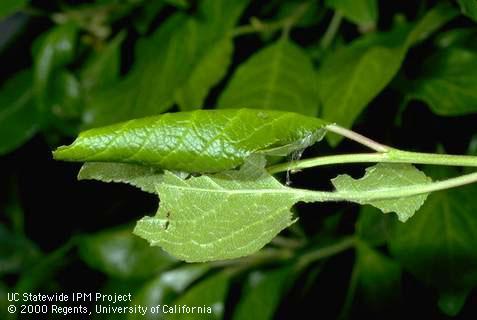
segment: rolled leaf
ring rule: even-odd
[[[133,163],[165,169],[192,172],[216,172],[234,168],[244,163],[245,159],[253,154],[262,154],[285,155],[294,151],[303,149],[321,139],[325,133],[324,127],[326,123],[319,119],[288,112],[245,109],[232,109],[228,110],[202,110],[173,113],[133,120],[109,126],[88,130],[80,134],[72,145],[59,147],[53,154],[55,159],[60,160],[72,161]]]

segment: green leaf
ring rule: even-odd
[[[244,163],[245,159],[253,154],[260,153],[287,154],[294,150],[303,149],[321,139],[325,133],[323,128],[325,124],[322,120],[293,113],[276,111],[267,111],[248,109],[231,109],[229,110],[200,110],[189,112],[170,113],[154,117],[143,118],[101,128],[93,129],[81,133],[72,145],[58,148],[54,153],[54,159],[72,161],[115,162],[132,163],[151,166],[164,169],[191,172],[216,172],[234,168]]]
[[[187,8],[189,7],[189,3],[188,0],[163,0],[167,3],[170,4],[179,8]]]
[[[384,194],[388,197],[403,187],[403,179],[409,185],[410,181],[422,186],[429,181],[424,175],[409,165],[400,165],[380,167],[364,179],[356,181],[341,175],[334,183],[339,182],[337,192],[319,192],[285,187],[264,170],[264,158],[254,157],[238,170],[183,179],[166,171],[163,180],[156,186],[162,202],[155,217],[145,217],[137,223],[134,233],[146,239],[153,245],[158,245],[177,258],[190,262],[198,262],[236,258],[254,253],[270,241],[282,230],[294,223],[290,209],[297,201],[312,202],[339,200],[348,200],[360,203],[371,203],[385,210],[397,207],[391,200],[368,200],[378,198]],[[415,197],[407,197],[408,203],[404,203],[404,207],[396,209],[402,217],[417,206]],[[391,183],[381,180],[382,176],[389,179]],[[403,199],[397,199],[396,203],[403,203]]]
[[[188,286],[206,273],[211,268],[206,264],[194,264],[192,265],[187,265],[162,273],[154,279],[150,281],[134,295],[134,297],[130,304],[132,306],[136,305],[147,306],[149,311],[152,307],[169,304],[181,294]],[[134,314],[129,314],[128,318],[129,320],[138,319],[157,319],[157,315],[150,312],[147,312],[145,316]],[[162,309],[160,309],[160,314],[162,314]]]
[[[443,3],[439,3],[429,11],[413,25],[407,39],[408,45],[411,46],[423,41],[431,36],[433,33],[458,16],[458,12],[451,4],[444,2]]]
[[[122,227],[112,230],[102,231],[102,232],[82,238],[79,247],[81,258],[93,268],[101,271],[112,277],[123,278],[145,278],[155,274],[173,265],[176,261],[158,248],[152,248],[136,237],[132,235],[131,229]]]
[[[16,12],[26,5],[29,1],[27,0],[3,0],[0,4],[0,19],[10,15]]]
[[[4,276],[6,274],[17,273],[30,267],[41,254],[35,244],[28,239],[18,234],[15,234],[6,229],[5,225],[0,225],[0,276]]]
[[[86,121],[89,126],[99,126],[129,119],[162,113],[170,108],[177,102],[183,110],[195,109],[201,106],[209,90],[224,76],[230,61],[232,52],[230,39],[226,39],[249,0],[218,1],[212,0],[200,1],[199,10],[201,14],[197,18],[189,16],[183,13],[176,13],[164,22],[161,26],[151,37],[140,40],[137,46],[136,55],[136,62],[127,77],[117,84],[109,89],[96,95],[89,105]]]
[[[232,171],[212,176],[203,176],[184,180],[166,171],[163,182],[157,187],[161,198],[161,204],[155,217],[145,217],[137,223],[134,233],[146,239],[153,245],[159,245],[172,255],[189,262],[197,262],[235,258],[251,254],[257,251],[270,241],[283,229],[294,223],[290,209],[293,204],[298,201],[296,196],[286,194],[287,189],[261,168],[259,164],[248,163],[239,171]]]
[[[10,79],[8,79],[0,89],[0,155],[8,153],[21,145],[35,134],[39,127],[38,114],[33,102],[33,97],[31,88],[32,84],[32,75],[30,71],[21,71]]]
[[[259,51],[250,58],[238,68],[227,87],[223,92],[218,103],[219,108],[240,108],[251,107],[263,109],[269,109],[291,111],[314,116],[318,113],[319,101],[316,88],[316,81],[311,60],[300,47],[286,39],[282,38],[277,42]]]
[[[445,116],[454,116],[467,114],[477,112],[477,75],[474,71],[477,67],[477,53],[471,50],[455,48],[449,48],[438,52],[433,56],[425,61],[420,76],[411,83],[411,90],[407,95],[408,100],[416,99],[421,100],[428,104],[434,113]]]
[[[327,13],[321,7],[321,3],[316,2],[312,1],[305,4],[307,6],[306,11],[301,15],[297,21],[295,21],[294,27],[306,28],[319,23],[325,15]],[[298,0],[287,1],[281,2],[279,7],[276,8],[276,12],[272,20],[275,21],[279,21],[285,19],[291,15],[295,12],[300,11],[300,6],[304,5],[302,1]],[[273,32],[268,33],[265,31],[262,35],[262,39],[267,39],[272,36],[273,36]],[[268,14],[267,9],[263,14]],[[269,6],[273,6],[272,2]]]
[[[126,183],[138,188],[146,192],[152,193],[156,193],[155,185],[159,183],[162,179],[162,170],[159,170],[152,167],[142,166],[133,164],[113,163],[103,163],[89,162],[82,166],[78,175],[78,180],[96,180],[109,183],[109,182]]]
[[[118,79],[120,70],[120,47],[126,35],[126,32],[120,32],[117,36],[112,39],[109,43],[93,52],[81,70],[81,76],[80,76],[82,88],[86,93],[90,93],[91,91],[104,89],[104,88],[113,83]]]
[[[432,181],[423,173],[411,165],[407,164],[385,164],[381,163],[366,169],[366,174],[360,179],[354,179],[347,175],[340,175],[333,179],[332,182],[338,192],[345,191],[361,192],[370,191],[377,192],[384,189],[400,187],[405,188],[406,186],[427,184]],[[400,221],[404,222],[411,217],[422,205],[427,198],[427,194],[420,195],[398,199],[382,200],[374,200],[358,199],[352,201],[362,204],[369,204],[380,209],[385,213],[392,212],[396,212]]]
[[[448,292],[443,293],[439,296],[438,305],[439,309],[447,315],[453,317],[459,314],[460,311],[463,307],[466,301],[469,291],[465,291],[463,292],[452,292],[448,293]]]
[[[49,107],[47,103],[50,91],[51,80],[53,76],[54,71],[70,63],[73,59],[75,55],[76,42],[76,38],[78,30],[76,25],[71,22],[55,27],[40,39],[34,51],[34,77],[33,75],[34,90],[40,110],[45,110]]]
[[[233,50],[233,43],[231,37],[226,37],[214,44],[214,45],[202,58],[190,75],[186,83],[176,91],[175,98],[181,110],[184,111],[197,109],[201,109],[204,101],[210,89],[216,85],[225,75],[232,58]]]
[[[436,37],[434,42],[438,47],[446,49],[451,47],[464,48],[472,50],[477,50],[477,28],[455,28],[444,32],[439,33]]]
[[[328,121],[338,123],[344,127],[351,127],[355,120],[368,104],[392,79],[400,68],[407,49],[404,45],[406,37],[406,31],[403,27],[390,32],[370,35],[359,39],[331,55],[325,60],[318,71],[318,86],[323,108],[322,117]],[[334,146],[343,138],[336,135],[329,135],[328,139]]]
[[[60,268],[66,264],[68,254],[75,244],[77,238],[73,237],[71,239],[58,248],[44,256],[42,256],[30,267],[25,270],[21,275],[15,285],[14,292],[34,292],[47,283],[51,285],[52,280]]]
[[[401,268],[397,262],[371,248],[362,242],[358,242],[357,248],[357,260],[356,262],[358,270],[358,290],[365,303],[374,309],[379,309],[395,303],[401,286]]]
[[[387,215],[383,215],[380,210],[370,206],[361,207],[358,219],[356,223],[356,232],[360,239],[364,241],[371,246],[377,246],[385,244],[389,238],[391,236],[394,224],[394,217]]]
[[[477,253],[475,249],[477,245],[477,204],[474,200],[477,189],[476,184],[464,187],[449,190],[431,195],[419,214],[407,223],[397,225],[394,234],[390,241],[390,250],[393,256],[410,272],[420,280],[438,289],[445,295],[467,292],[477,285]],[[446,169],[444,176],[455,173],[455,170]]]
[[[378,17],[378,4],[377,0],[326,0],[325,2],[328,7],[330,7],[339,12],[345,17],[352,22],[359,25],[369,27],[376,25]]]
[[[146,1],[143,5],[138,8],[139,13],[133,16],[133,23],[135,27],[141,35],[145,35],[147,33],[150,26],[157,17],[161,10],[167,5],[166,1],[148,0],[150,1]],[[170,1],[173,2],[175,1]]]
[[[97,92],[92,98],[87,107],[86,114],[84,121],[88,126],[99,126],[138,117],[160,113],[171,107],[173,103],[173,93],[176,87],[185,80],[189,64],[188,50],[183,50],[183,44],[188,42],[189,33],[196,31],[196,24],[188,20],[184,14],[179,13],[168,18],[154,34],[148,38],[141,38],[138,42],[136,50],[136,62],[126,77],[109,88]]]
[[[65,70],[60,70],[56,72],[51,81],[51,92],[46,99],[51,107],[51,110],[57,117],[65,119],[72,118],[76,118],[80,116],[82,107],[82,97],[80,83],[74,74]]]
[[[475,21],[477,22],[477,1],[475,0],[457,0],[461,8],[462,13],[467,16],[471,18]]]
[[[187,291],[187,292],[168,306],[168,308],[174,308],[174,306],[191,306],[202,307],[203,312],[183,313],[173,313],[170,309],[163,319],[168,320],[178,319],[182,320],[195,319],[222,319],[225,307],[225,299],[228,291],[229,283],[229,276],[227,273],[223,272],[210,277],[200,282]]]
[[[276,308],[278,306],[290,280],[294,276],[290,267],[286,267],[275,270],[254,271],[249,276],[245,285],[244,289],[242,289],[242,295],[234,312],[233,320],[249,319],[260,320],[265,320],[272,319]]]
[[[425,15],[420,21],[410,28],[406,26],[400,26],[389,32],[368,35],[356,40],[349,45],[328,56],[322,64],[318,72],[318,86],[323,109],[322,117],[328,121],[338,123],[344,127],[351,127],[358,116],[366,107],[389,83],[399,70],[407,52],[410,47],[430,34],[455,16],[455,11],[447,5],[439,5]],[[336,135],[329,135],[328,140],[332,145],[336,145],[343,138]]]

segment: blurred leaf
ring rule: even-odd
[[[305,3],[307,5],[307,9],[294,25],[294,26],[299,27],[309,27],[317,23],[322,19],[325,14],[325,10],[322,10],[320,2],[313,1],[311,2]],[[281,2],[277,9],[277,12],[273,20],[277,21],[285,19],[298,10],[300,6],[303,6],[304,2],[300,0],[288,0],[290,1]]]
[[[394,216],[388,215],[383,215],[380,210],[370,206],[361,206],[359,216],[356,225],[356,232],[361,240],[365,241],[368,245],[373,246],[377,246],[385,244],[391,235],[395,220]]]
[[[189,1],[187,0],[163,0],[166,2],[169,4],[170,4],[179,8],[185,8],[189,7]],[[152,1],[156,1],[158,0],[154,0]]]
[[[435,32],[459,15],[458,12],[453,6],[446,2],[442,2],[437,4],[430,10],[425,13],[418,21],[413,24],[410,32],[407,38],[408,46],[415,45],[427,39]]]
[[[439,51],[430,58],[426,59],[423,66],[422,71],[418,78],[412,82],[410,91],[407,95],[408,100],[416,99],[421,100],[428,104],[434,113],[445,116],[454,116],[467,114],[477,112],[477,73],[473,71],[477,70],[477,53],[466,49],[450,48]]]
[[[151,166],[160,169],[183,171],[191,173],[217,172],[238,167],[250,156],[254,154],[286,155],[297,150],[302,150],[323,138],[325,122],[317,118],[305,116],[289,112],[247,109],[226,109],[222,110],[199,110],[188,112],[169,113],[157,116],[131,120],[127,122],[83,131],[71,145],[59,147],[52,155],[58,160],[89,162],[120,162]]]
[[[109,182],[126,183],[139,188],[145,192],[156,193],[156,186],[162,179],[162,170],[159,170],[152,167],[142,166],[133,164],[113,163],[88,162],[83,165],[78,175],[78,180],[96,180],[109,183]]]
[[[125,38],[126,34],[125,32],[121,32],[103,47],[93,53],[89,58],[85,65],[81,70],[81,86],[86,93],[96,90],[104,89],[108,85],[112,84],[118,79],[120,70],[120,48],[122,43]]]
[[[43,111],[49,111],[48,101],[49,95],[52,91],[51,86],[53,75],[56,70],[70,63],[73,59],[75,55],[76,37],[78,30],[75,24],[71,23],[67,23],[53,28],[39,39],[33,50],[34,70],[33,82],[34,84],[34,91],[39,108]]]
[[[128,227],[123,227],[115,229],[103,231],[93,235],[83,237],[79,245],[80,254],[83,260],[88,263],[91,267],[105,273],[110,276],[120,278],[145,278],[158,273],[176,263],[176,260],[171,257],[158,248],[150,247],[143,241],[133,235]]]
[[[0,277],[5,274],[18,273],[31,266],[34,261],[39,258],[41,254],[35,244],[28,239],[19,234],[15,234],[6,229],[4,225],[0,224]]]
[[[150,281],[139,291],[135,295],[130,305],[138,305],[147,306],[149,311],[151,307],[172,303],[171,302],[175,299],[192,283],[205,274],[210,268],[207,264],[196,264],[192,265],[187,265],[162,273],[154,279]],[[149,312],[143,317],[137,314],[130,314],[128,318],[129,320],[138,319],[157,319],[157,314],[153,314]]]
[[[13,292],[34,292],[44,285],[47,284],[51,284],[52,280],[59,269],[65,265],[67,261],[67,256],[70,251],[76,244],[76,238],[73,237],[54,251],[41,257],[35,261],[34,265],[24,271],[20,276],[15,286]]]
[[[378,4],[377,0],[326,0],[325,2],[327,6],[332,8],[343,15],[346,18],[352,22],[361,26],[371,27],[377,24],[378,16]]]
[[[62,119],[75,118],[79,117],[81,113],[82,103],[82,99],[80,83],[74,74],[65,70],[60,70],[56,72],[51,81],[51,94],[45,99],[51,107],[51,111],[58,117]]]
[[[274,312],[279,304],[284,293],[294,276],[293,271],[290,267],[286,267],[274,270],[253,271],[248,277],[242,292],[241,297],[235,309],[233,319],[238,320],[244,319],[265,320],[273,319]]]
[[[438,305],[441,311],[447,315],[453,317],[457,315],[463,307],[466,301],[469,291],[465,291],[463,292],[444,292],[439,296]]]
[[[175,98],[181,110],[184,111],[197,109],[201,109],[209,90],[213,87],[224,77],[231,62],[233,51],[233,43],[231,38],[226,37],[222,40],[217,42],[195,67],[184,86],[180,88],[176,91]]]
[[[467,16],[471,18],[475,21],[477,22],[477,1],[475,0],[457,0],[461,8],[462,13]]]
[[[134,26],[142,36],[147,33],[150,26],[159,13],[166,5],[166,1],[158,0],[150,0],[145,2],[145,4],[139,7],[139,14],[134,16]]]
[[[319,106],[319,98],[317,94],[315,77],[311,61],[301,48],[283,37],[277,42],[259,51],[238,67],[226,89],[222,93],[218,104],[220,108],[242,108],[247,107],[291,111],[313,116],[317,115]]]
[[[16,14],[5,18],[5,19],[0,18],[0,54],[3,54],[7,50],[15,45],[17,40],[21,39],[21,36],[26,29],[29,21],[29,17],[25,14]],[[18,60],[11,60],[16,62]],[[7,60],[3,60],[6,62]]]
[[[96,126],[113,123],[123,120],[161,113],[169,109],[178,99],[183,109],[192,109],[202,105],[204,98],[211,87],[217,83],[224,74],[231,57],[224,57],[231,54],[230,43],[223,42],[225,37],[229,36],[229,31],[233,27],[249,0],[218,1],[212,0],[200,1],[199,11],[201,19],[188,16],[182,13],[177,13],[172,16],[150,37],[146,39],[141,39],[137,46],[136,55],[136,62],[128,76],[122,81],[110,89],[92,99],[87,120],[91,126]],[[212,59],[220,57],[220,66],[214,64]],[[194,92],[190,102],[184,98]]]
[[[465,48],[477,51],[477,28],[456,28],[443,32],[439,33],[436,37],[436,45],[442,48],[457,47],[461,48]]]
[[[357,117],[366,107],[392,79],[398,71],[410,46],[423,39],[455,16],[455,11],[447,5],[439,5],[430,11],[418,22],[410,28],[406,26],[398,26],[391,32],[372,34],[362,37],[343,48],[339,49],[325,60],[318,71],[318,84],[319,92],[323,106],[322,117],[331,122],[335,122],[345,127],[351,127]],[[343,138],[336,135],[329,135],[328,140],[332,145],[336,145]]]
[[[21,145],[35,134],[39,127],[39,119],[37,111],[33,103],[32,88],[32,75],[30,71],[25,70],[18,73],[13,77],[7,80],[0,89],[0,155],[8,153]]]
[[[1,0],[0,5],[0,19],[10,15],[21,9],[23,7],[30,1],[26,0]]]
[[[141,288],[143,284],[143,279],[128,279],[106,278],[105,283],[101,285],[100,291],[102,294],[113,295],[127,295],[131,294],[131,301],[135,298],[136,294]],[[129,319],[128,316],[134,313],[124,312],[125,313],[117,312],[108,312],[96,313],[93,310],[91,320],[124,320]],[[127,301],[118,301],[112,305],[108,300],[103,301],[99,300],[90,308],[94,308],[98,305],[105,306],[113,306],[117,308],[128,308],[131,302]],[[136,319],[145,319],[142,316]],[[136,316],[140,315],[140,313],[135,313]],[[137,305],[135,310],[138,310]],[[126,310],[130,311],[127,309],[122,309]]]
[[[318,86],[323,108],[322,117],[331,122],[335,122],[345,127],[351,127],[357,117],[368,104],[392,79],[400,67],[407,49],[404,45],[406,37],[406,29],[401,27],[390,32],[370,35],[360,38],[349,45],[328,56],[318,70]],[[334,146],[343,138],[336,135],[329,135],[328,140]]]
[[[167,313],[163,319],[169,320],[178,319],[182,320],[193,319],[204,319],[205,316],[208,319],[222,319],[225,307],[225,299],[228,291],[229,283],[229,275],[224,272],[209,277],[195,285],[184,294],[167,307],[173,308],[176,306],[195,306],[205,308],[207,313]],[[212,313],[207,312],[209,307]]]
[[[477,285],[477,231],[477,202],[475,202],[476,184],[433,194],[415,217],[405,224],[398,224],[390,241],[390,251],[404,267],[422,281],[437,288],[444,294],[466,292]],[[444,176],[455,174],[455,170],[449,169],[440,169]]]
[[[87,108],[84,120],[87,126],[99,126],[133,118],[160,113],[171,107],[173,103],[173,92],[178,85],[184,81],[189,63],[188,50],[184,50],[183,44],[188,43],[188,33],[192,32],[197,27],[182,14],[175,14],[165,21],[155,33],[150,38],[143,38],[138,41],[136,52],[136,62],[127,76],[122,80],[111,87],[98,92],[92,98]]]
[[[12,303],[8,301],[8,293],[12,292],[12,289],[8,288],[1,280],[0,282],[0,318],[6,320],[13,320],[17,319],[17,314],[8,312],[8,306]]]
[[[357,260],[356,260],[358,271],[358,290],[365,303],[375,310],[386,309],[386,306],[395,304],[401,288],[401,269],[398,263],[369,247],[364,242],[358,242],[357,248]]]
[[[367,169],[364,176],[359,179],[354,179],[348,175],[340,175],[333,179],[332,182],[338,192],[343,191],[348,191],[361,192],[368,191],[379,192],[380,189],[385,189],[395,187],[403,187],[430,183],[431,179],[413,166],[408,164],[388,164],[380,163]],[[385,213],[392,212],[396,213],[400,221],[405,222],[420,208],[425,201],[428,194],[420,195],[398,199],[366,201],[366,199],[354,201],[361,204],[369,204],[381,210]]]

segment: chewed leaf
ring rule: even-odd
[[[386,189],[404,187],[414,185],[431,183],[431,179],[413,166],[408,164],[385,164],[381,163],[366,169],[365,175],[360,179],[354,179],[348,175],[340,175],[331,181],[338,192],[343,191],[353,191],[357,192],[374,191],[377,193]],[[397,214],[400,221],[404,222],[412,216],[422,205],[429,194],[423,194],[403,198],[384,200],[371,200],[361,199],[352,201],[362,204],[369,204],[379,209],[385,213],[394,212]]]
[[[83,131],[72,145],[59,147],[53,154],[55,159],[70,161],[113,162],[139,164],[163,169],[190,172],[217,172],[239,167],[251,154],[264,153],[279,150],[285,153],[304,148],[322,139],[325,133],[325,122],[319,119],[288,112],[246,109],[228,109],[223,110],[200,110],[189,112],[170,113],[157,116],[132,120],[114,125]]]
[[[233,171],[209,176],[205,175],[184,180],[166,171],[162,184],[158,185],[161,202],[159,210],[155,217],[145,217],[138,222],[134,233],[148,240],[151,244],[160,246],[173,256],[189,262],[198,262],[236,258],[254,253],[270,241],[282,230],[294,222],[290,208],[299,199],[292,193],[286,194],[288,189],[254,163],[248,163],[239,171]]]
[[[133,164],[115,163],[100,163],[93,162],[89,163],[85,163],[78,174],[78,180],[96,180],[109,183],[110,182],[115,182],[126,183],[141,189],[146,192],[155,193],[156,191],[155,185],[161,182],[163,174],[162,171],[152,167],[147,167]]]

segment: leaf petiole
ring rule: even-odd
[[[403,163],[420,164],[437,165],[458,166],[477,167],[477,157],[472,156],[424,153],[403,151],[396,149],[392,149],[387,152],[348,154],[325,156],[308,159],[293,161],[270,166],[266,169],[270,174],[274,174],[290,170],[293,171],[325,165],[331,165],[351,163]]]
[[[348,129],[333,124],[325,126],[327,130],[341,135],[364,145],[378,152],[372,153],[348,154],[327,156],[295,161],[274,165],[267,168],[268,173],[273,174],[288,171],[294,171],[302,169],[326,165],[352,163],[399,163],[420,164],[477,167],[477,157],[462,155],[456,155],[425,153],[404,151],[386,146]],[[436,182],[411,185],[405,188],[389,188],[376,191],[364,191],[355,192],[351,191],[327,192],[293,189],[301,194],[303,200],[314,201],[359,201],[364,199],[368,201],[394,199],[418,195],[425,194],[435,191],[443,190],[477,182],[477,172],[472,173]]]
[[[382,144],[351,130],[339,126],[335,124],[326,125],[327,130],[359,143],[376,151],[375,153],[368,153],[348,154],[325,156],[301,160],[297,160],[270,166],[266,170],[271,174],[275,174],[281,172],[292,171],[326,165],[332,165],[350,163],[403,163],[418,164],[437,165],[456,166],[477,167],[477,157],[473,156],[413,152],[396,149]]]
[[[290,30],[306,12],[306,10],[312,2],[305,2],[297,7],[295,11],[288,16],[280,20],[271,22],[265,22],[261,21],[256,18],[252,17],[250,21],[250,24],[237,27],[232,32],[231,36],[234,37],[256,33],[275,32],[283,29],[284,34],[288,34]]]

